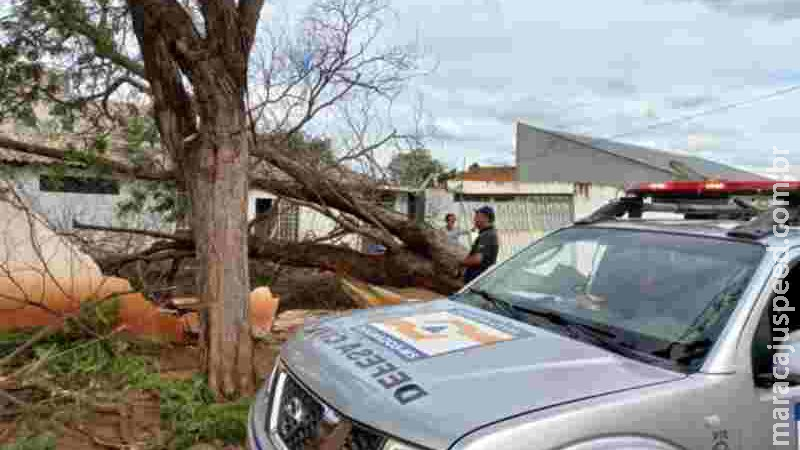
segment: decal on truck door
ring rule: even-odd
[[[357,328],[357,331],[408,361],[413,361],[471,348],[509,341],[521,337],[529,337],[531,333],[509,324],[463,310],[451,310],[383,320]]]

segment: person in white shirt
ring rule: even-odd
[[[461,236],[469,236],[469,231],[465,230],[459,230],[456,226],[456,215],[452,213],[448,213],[445,218],[446,224],[445,232],[446,232],[449,241],[454,245],[463,246],[463,244],[461,240]]]

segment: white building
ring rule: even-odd
[[[557,182],[525,183],[514,181],[509,174],[513,175],[515,167],[488,167],[472,169],[447,183],[448,197],[439,192],[432,192],[434,200],[429,212],[438,216],[438,222],[443,226],[446,213],[456,213],[459,227],[471,230],[474,211],[484,205],[492,206],[496,214],[496,227],[500,241],[500,260],[508,258],[548,232],[567,225],[589,214],[610,200],[622,195],[623,191],[620,186],[586,184],[570,182]],[[450,197],[449,203],[442,200]],[[477,236],[473,231],[472,238]]]

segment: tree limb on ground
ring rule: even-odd
[[[305,267],[328,268],[333,267],[332,254],[346,260],[352,275],[368,281],[383,281],[396,286],[404,282],[415,285],[412,279],[421,280],[418,285],[434,288],[437,292],[449,293],[461,286],[461,282],[455,276],[458,272],[458,265],[463,258],[463,250],[448,243],[441,232],[409,220],[405,215],[382,207],[378,202],[376,184],[367,177],[342,167],[319,169],[297,154],[288,155],[272,142],[263,142],[252,150],[254,157],[268,164],[259,166],[253,172],[250,183],[251,187],[265,190],[279,196],[321,206],[320,212],[330,208],[360,220],[365,224],[365,230],[374,229],[380,234],[366,234],[372,237],[380,236],[383,244],[391,236],[404,244],[392,246],[385,259],[391,262],[390,266],[399,275],[379,274],[370,266],[375,264],[374,258],[360,252],[331,245],[256,241],[251,240],[251,245],[260,246],[260,250],[250,252],[251,257],[279,262],[289,256],[289,265]],[[151,251],[145,254],[126,256],[102,261],[105,270],[115,271],[122,265],[137,261],[154,261],[186,256],[194,250],[192,238],[142,230],[134,230],[76,224],[78,228],[146,235],[151,237],[176,241],[179,245],[161,250],[160,256]],[[23,152],[65,160],[67,152],[59,149],[17,141],[0,136],[0,145]],[[150,172],[128,165],[109,160],[108,164],[118,173],[142,179],[162,181],[172,179],[172,172]]]
[[[403,248],[388,252],[384,255],[371,255],[343,246],[312,242],[293,242],[268,239],[250,234],[249,243],[249,256],[251,260],[265,260],[296,267],[315,268],[345,274],[375,284],[383,284],[396,287],[421,286],[446,295],[458,290],[461,286],[461,282],[453,276],[443,276],[440,269],[431,261]],[[168,241],[159,241],[149,249],[139,253],[98,260],[98,264],[105,272],[113,274],[128,264],[139,261],[158,261],[179,257],[184,258],[193,256],[194,244],[190,237],[177,237]],[[113,232],[136,233],[134,229],[107,227],[93,227],[91,229]]]

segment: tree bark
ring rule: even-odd
[[[422,287],[446,295],[452,294],[463,286],[460,280],[452,274],[445,276],[439,267],[431,261],[404,249],[397,250],[383,255],[370,255],[339,245],[286,242],[261,239],[251,235],[250,258],[256,260],[268,260],[290,266],[301,267],[311,267],[339,272],[370,283],[402,288],[412,286]]]
[[[199,281],[201,302],[211,305],[208,311],[207,356],[206,360],[210,389],[229,397],[239,393],[252,393],[254,385],[254,377],[252,355],[253,348],[248,318],[249,294],[247,211],[248,188],[247,169],[249,144],[243,105],[233,105],[221,94],[217,99],[220,106],[214,122],[203,134],[199,145],[189,160],[190,172],[196,175],[188,178],[192,227],[197,255],[200,262]]]
[[[145,74],[151,86],[155,113],[162,142],[178,166],[176,173],[179,185],[186,188],[190,202],[190,218],[196,254],[200,264],[198,279],[201,301],[209,305],[204,336],[209,387],[220,399],[254,392],[253,345],[249,325],[248,297],[249,293],[247,214],[249,156],[251,142],[244,99],[247,86],[248,61],[263,0],[240,0],[239,4],[223,0],[201,1],[206,35],[200,34],[186,9],[175,0],[127,0],[145,64]]]

